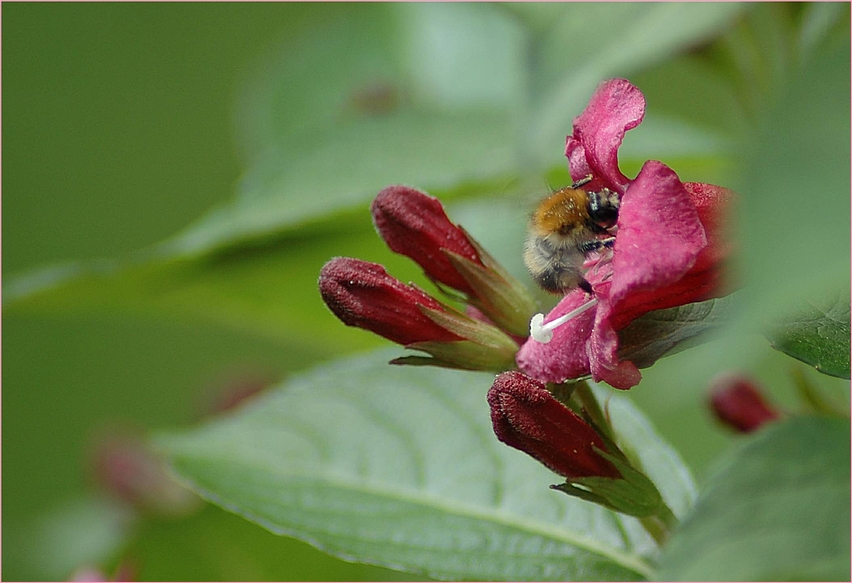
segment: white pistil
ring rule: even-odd
[[[533,316],[530,323],[530,335],[537,342],[547,344],[552,338],[553,334],[553,330],[577,316],[581,314],[597,304],[597,299],[593,298],[588,301],[577,308],[566,314],[547,323],[543,323],[544,318],[544,314],[538,313]]]

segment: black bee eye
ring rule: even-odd
[[[615,225],[618,217],[619,202],[618,195],[608,189],[605,188],[598,192],[588,192],[588,211],[590,219],[596,224],[604,228],[609,228]]]

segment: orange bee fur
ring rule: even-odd
[[[546,291],[563,294],[577,287],[591,294],[592,287],[585,279],[582,267],[587,254],[612,246],[614,239],[610,230],[615,226],[620,202],[617,193],[605,188],[596,192],[588,192],[579,188],[592,179],[588,177],[567,187],[557,190],[541,202],[530,219],[524,254],[524,261],[533,279]]]

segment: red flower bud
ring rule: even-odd
[[[498,375],[487,396],[491,411],[493,429],[499,440],[530,455],[558,474],[569,479],[591,477],[622,478],[617,469],[595,450],[608,452],[603,440],[582,418],[554,398],[544,385],[519,372],[513,371]]]
[[[407,345],[424,341],[447,342],[462,340],[459,336],[438,325],[420,310],[420,306],[439,311],[445,311],[442,304],[418,288],[406,285],[389,275],[381,265],[351,258],[338,257],[331,260],[322,268],[319,279],[319,288],[324,301],[335,315],[347,325],[363,328],[400,344]]]
[[[747,378],[737,375],[724,375],[716,379],[711,383],[710,396],[711,407],[717,419],[738,432],[747,433],[754,431],[764,424],[780,417],[780,413],[765,400],[759,388]]]
[[[385,187],[373,201],[371,208],[374,224],[379,234],[394,252],[407,256],[419,264],[430,278],[471,296],[475,295],[474,290],[451,262],[444,251],[449,251],[478,264],[484,265],[474,246],[463,231],[449,220],[439,200],[418,190],[400,185]]]

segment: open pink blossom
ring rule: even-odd
[[[597,89],[585,111],[574,120],[574,133],[567,138],[566,153],[574,179],[591,174],[590,189],[608,187],[621,195],[617,233],[610,260],[598,261],[585,276],[593,288],[597,305],[556,328],[549,344],[529,339],[517,354],[517,363],[523,372],[542,382],[558,382],[589,375],[596,381],[605,381],[616,388],[627,389],[638,383],[642,377],[634,363],[618,359],[618,331],[645,313],[713,298],[724,294],[720,265],[729,251],[720,238],[721,213],[731,198],[731,191],[714,185],[682,182],[674,171],[659,161],[647,161],[634,180],[629,180],[619,171],[617,153],[626,131],[637,126],[644,116],[645,100],[637,88],[624,79],[614,79],[604,83]],[[590,298],[578,288],[569,293],[543,320],[549,322],[585,304]]]

